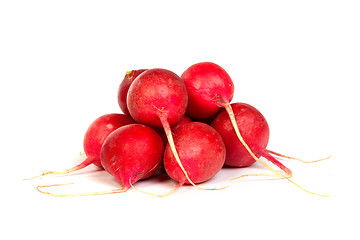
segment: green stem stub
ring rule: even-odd
[[[216,95],[210,100],[214,101],[215,104],[219,107],[225,107],[223,106],[227,103],[218,95]]]
[[[160,108],[156,107],[153,103],[152,106],[152,107],[159,111],[161,116],[162,115],[164,114],[164,107]],[[160,116],[159,115],[159,117],[160,117]]]
[[[127,70],[126,75],[131,81],[133,79],[134,75],[134,71],[128,71]]]

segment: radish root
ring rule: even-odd
[[[285,172],[287,177],[289,178],[293,176],[293,175],[290,169],[285,166],[271,155],[265,150],[263,148],[259,148],[259,151],[261,155],[277,166],[284,172]]]
[[[44,188],[48,188],[52,187],[63,186],[72,184],[74,183],[67,183],[65,184],[55,184],[49,185],[37,186],[37,189],[40,193],[45,194],[52,196],[59,197],[69,197],[82,196],[101,195],[117,193],[122,193],[128,190],[128,188],[124,188],[112,190],[104,191],[92,192],[84,193],[66,194],[59,194],[48,192],[41,190]]]
[[[267,158],[268,160],[276,165],[283,171],[287,174],[285,175],[283,175],[277,172],[279,174],[250,174],[244,175],[231,179],[232,180],[238,179],[243,177],[254,176],[259,176],[278,177],[283,176],[283,178],[285,178],[293,184],[302,190],[308,193],[319,196],[324,197],[330,197],[327,195],[325,195],[312,192],[305,189],[290,179],[290,178],[293,175],[290,169],[289,169],[282,164],[272,156],[269,154],[267,150],[263,149],[259,149],[259,150],[263,157]]]
[[[131,182],[129,182],[131,187],[136,190],[144,194],[145,194],[158,197],[166,197],[171,195],[177,191],[178,189],[184,185],[184,182],[178,182],[178,183],[172,190],[165,194],[156,194],[147,192],[139,189],[133,186]],[[211,189],[201,188],[201,190],[221,190],[226,188],[230,186],[226,186],[221,188],[217,188]]]
[[[133,185],[130,180],[129,182],[130,186],[134,189],[144,194],[145,194],[158,197],[166,197],[171,195],[177,191],[180,187],[184,185],[184,183],[180,183],[180,181],[172,190],[165,194],[155,194],[144,191],[137,188],[133,186]]]
[[[94,159],[94,157],[89,157],[82,162],[76,166],[72,168],[66,170],[60,171],[46,171],[39,175],[31,178],[23,179],[24,180],[32,180],[36,178],[44,176],[49,174],[60,175],[64,175],[84,168],[93,163]]]
[[[310,161],[305,161],[301,159],[289,156],[284,155],[267,149],[264,149],[269,153],[275,155],[279,157],[285,158],[288,159],[296,160],[304,163],[313,163],[323,161],[328,159],[332,157],[332,155],[328,156],[328,157],[316,160]]]
[[[230,179],[230,181],[236,180],[244,177],[255,177],[253,176],[257,177],[255,176],[270,177],[279,177],[278,175],[272,174],[246,174]]]

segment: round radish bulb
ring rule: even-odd
[[[129,112],[127,106],[126,101],[128,90],[133,81],[135,80],[138,75],[147,70],[148,69],[141,69],[137,70],[134,70],[126,72],[124,79],[122,81],[119,86],[118,91],[118,103],[120,108],[124,114],[129,114]]]
[[[122,186],[121,191],[125,191],[133,184],[141,179],[151,176],[159,167],[162,161],[164,146],[162,139],[152,128],[141,124],[131,124],[119,128],[108,136],[103,145],[100,157],[102,165],[106,171],[113,175]]]
[[[179,76],[169,70],[163,69],[150,69],[137,77],[131,85],[128,92],[127,99],[128,110],[135,121],[157,128],[162,128],[163,125],[160,119],[162,118],[167,120],[170,126],[176,125],[184,116],[188,102],[188,97],[185,85]]]
[[[202,62],[193,65],[186,69],[181,76],[188,90],[189,100],[187,111],[187,115],[196,120],[208,121],[216,115],[220,110],[222,106],[218,104],[220,101],[229,103],[232,99],[234,94],[234,84],[228,73],[221,67],[215,63],[207,62]]]
[[[270,133],[268,123],[262,114],[255,108],[249,104],[241,103],[231,104],[239,130],[245,141],[257,157],[263,156],[272,162],[284,171],[290,176],[292,175],[291,171],[269,154],[266,149],[269,139],[269,135]],[[245,167],[255,163],[254,159],[240,142],[239,142],[228,114],[227,114],[226,110],[222,110],[215,118],[211,125],[223,138],[226,148],[226,157],[225,164],[234,167]]]
[[[256,108],[244,103],[231,104],[235,117],[236,121],[242,136],[257,157],[261,156],[260,152],[258,151],[260,148],[265,149],[269,140],[269,127],[265,118]],[[238,140],[227,112],[223,109],[216,117],[210,125],[217,130],[223,139],[227,150],[225,164],[229,166],[238,167],[245,167],[254,163],[255,161],[242,144]]]
[[[225,145],[219,133],[213,128],[205,123],[197,122],[192,122],[183,125],[174,131],[174,139],[175,145],[182,163],[187,172],[189,177],[193,183],[200,183],[208,180],[218,173],[224,164],[226,153]],[[169,143],[166,147],[164,155],[164,166],[167,173],[172,179],[179,182],[177,188],[184,184],[184,183],[189,184],[189,182],[173,155]]]

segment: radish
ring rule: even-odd
[[[47,171],[42,174],[31,179],[49,174],[53,174],[60,175],[65,174],[76,171],[82,169],[91,164],[95,165],[102,168],[100,160],[100,151],[103,144],[108,135],[118,128],[125,125],[130,124],[136,122],[128,115],[112,113],[101,116],[91,123],[86,132],[84,138],[83,143],[84,151],[87,157],[83,162],[72,168],[66,170],[60,171]]]
[[[253,158],[267,168],[279,176],[288,177],[283,175],[282,175],[262,161],[254,154],[243,138],[238,128],[230,102],[232,100],[234,93],[234,85],[228,73],[223,68],[216,64],[211,62],[202,62],[193,65],[186,69],[181,76],[186,86],[189,96],[189,100],[187,112],[188,116],[194,119],[207,120],[215,116],[224,107],[229,116],[232,125],[238,139]]]
[[[216,115],[224,105],[232,100],[234,93],[234,84],[228,73],[222,68],[220,66],[210,62],[202,62],[193,65],[186,69],[181,76],[187,88],[189,97],[189,102],[187,110],[187,115],[195,120],[208,121],[216,116]]]
[[[103,194],[120,193],[127,191],[131,185],[142,179],[150,177],[158,168],[161,164],[164,150],[164,145],[162,140],[155,130],[147,126],[140,124],[130,124],[119,128],[112,132],[106,139],[102,146],[100,154],[101,164],[107,172],[114,176],[116,180],[123,186],[119,189],[99,192],[94,192],[70,194],[56,194],[40,190],[43,188],[63,185],[65,184],[60,184],[41,186],[37,187],[38,191],[45,194],[62,197],[79,196],[99,195]]]
[[[126,101],[128,90],[133,81],[135,80],[138,75],[147,70],[148,69],[141,69],[137,70],[134,70],[126,72],[124,79],[122,81],[119,86],[118,91],[118,103],[120,108],[124,114],[129,114],[129,112],[127,106]]]
[[[164,145],[162,140],[155,130],[147,126],[140,124],[131,124],[120,128],[112,133],[106,140],[101,150],[101,163],[106,171],[113,175],[122,186],[122,191],[126,191],[130,186],[141,179],[149,178],[158,168],[161,164],[164,150]]]
[[[269,135],[270,133],[268,123],[262,114],[255,108],[249,104],[241,103],[230,104],[233,110],[237,125],[244,140],[258,158],[262,156],[268,159],[284,171],[289,177],[292,176],[292,172],[287,168],[271,156],[266,150],[269,139]],[[211,125],[223,138],[226,148],[226,157],[225,164],[234,167],[247,167],[255,162],[254,158],[249,153],[238,139],[234,131],[233,126],[226,110],[222,110],[213,121]]]
[[[178,75],[171,71],[165,69],[155,68],[146,71],[139,75],[130,86],[127,97],[128,110],[135,121],[145,124],[158,129],[163,128],[167,136],[168,142],[176,160],[189,182],[196,186],[189,178],[186,171],[182,165],[174,144],[171,131],[171,127],[175,126],[184,116],[188,105],[188,96],[185,84]]]
[[[324,197],[328,197],[327,195],[323,195],[311,192],[305,189],[289,179],[292,175],[291,169],[289,169],[272,156],[270,153],[279,156],[292,159],[301,160],[295,158],[289,157],[266,149],[269,139],[269,127],[265,118],[258,110],[249,104],[241,103],[235,103],[230,105],[233,110],[235,119],[240,132],[248,146],[258,159],[261,155],[266,158],[287,174],[283,175],[275,171],[276,175],[262,174],[255,174],[243,175],[234,179],[246,176],[276,176],[274,177],[282,176],[299,188],[311,194],[318,195]],[[223,138],[226,148],[226,157],[225,164],[229,166],[238,167],[245,167],[250,165],[255,162],[254,158],[244,146],[237,141],[238,135],[234,133],[232,120],[230,119],[226,110],[222,110],[215,118],[211,125]],[[325,159],[316,160],[316,161],[325,160]]]
[[[151,69],[144,72],[134,80],[129,89],[127,96],[127,103],[130,114],[135,121],[160,129],[163,128],[163,123],[167,122],[167,125],[174,126],[183,118],[188,104],[188,96],[185,85],[179,76],[169,70],[163,69]]]
[[[184,168],[186,169],[188,176],[195,184],[203,182],[208,180],[218,173],[223,166],[225,161],[226,151],[225,145],[219,133],[213,128],[205,123],[197,122],[192,122],[183,125],[173,132],[175,145]],[[164,155],[164,166],[167,173],[171,178],[178,182],[176,189],[185,184],[189,184],[190,183],[175,159],[169,144],[166,147]]]

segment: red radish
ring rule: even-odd
[[[268,123],[262,114],[256,108],[244,103],[235,103],[231,104],[237,124],[239,127],[240,132],[245,141],[257,157],[261,156],[259,149],[266,149],[269,139],[269,135],[270,133]],[[211,124],[220,134],[222,137],[226,146],[227,151],[225,164],[234,167],[246,167],[254,163],[255,161],[240,142],[238,141],[231,122],[227,112],[223,109],[216,117]]]
[[[222,68],[220,66],[210,62],[202,62],[193,65],[186,69],[181,76],[187,88],[189,97],[189,102],[187,111],[187,115],[195,120],[207,120],[213,118],[220,110],[224,103],[228,103],[232,100],[234,93],[234,84],[228,73]]]
[[[126,190],[133,184],[141,179],[150,177],[159,167],[162,161],[164,146],[162,139],[156,132],[156,131],[149,127],[141,124],[131,124],[120,128],[112,133],[106,140],[101,150],[101,163],[106,171],[113,175],[122,186],[122,190]]]
[[[256,156],[258,157],[262,156],[268,159],[286,172],[289,177],[292,175],[291,171],[271,156],[266,150],[269,139],[269,135],[270,133],[268,123],[262,114],[255,108],[249,104],[241,103],[235,103],[231,104],[237,124],[244,140],[248,145]],[[217,116],[211,124],[212,127],[219,132],[223,139],[226,147],[226,157],[225,164],[234,167],[245,167],[253,164],[255,160],[238,140],[237,136],[234,131],[233,126],[226,110],[222,110]]]
[[[134,120],[158,129],[163,128],[167,136],[168,142],[176,160],[189,182],[196,186],[189,178],[186,171],[183,167],[175,147],[171,131],[171,127],[175,126],[184,116],[188,103],[188,96],[185,84],[180,77],[171,71],[165,69],[155,68],[146,71],[139,75],[130,86],[127,97],[127,103],[129,111]]]
[[[213,128],[205,123],[197,122],[192,122],[183,125],[173,132],[174,142],[183,166],[186,170],[190,179],[195,183],[200,183],[208,180],[218,173],[224,164],[226,153],[225,145],[219,133]],[[176,188],[178,188],[184,184],[189,184],[190,183],[175,159],[173,154],[169,145],[167,144],[164,155],[164,166],[167,173],[172,179],[179,182]]]
[[[72,168],[66,170],[60,171],[48,171],[40,175],[35,177],[43,176],[49,174],[53,174],[60,175],[65,174],[79,170],[91,164],[94,164],[99,167],[102,167],[100,160],[100,151],[103,144],[108,135],[118,128],[125,125],[130,124],[136,122],[128,115],[112,113],[101,116],[91,123],[86,132],[84,137],[83,144],[84,150],[87,157],[83,162]]]
[[[184,71],[181,77],[186,85],[189,97],[189,100],[187,114],[194,119],[208,119],[216,115],[222,107],[226,110],[229,116],[235,132],[239,140],[252,157],[262,165],[276,174],[285,177],[260,160],[252,151],[243,138],[238,128],[230,102],[232,100],[234,92],[234,85],[228,73],[217,64],[210,62],[203,62],[192,65]]]
[[[129,114],[129,112],[127,106],[126,101],[128,90],[133,81],[135,80],[138,75],[147,70],[148,69],[141,69],[137,70],[134,70],[126,72],[124,79],[122,81],[119,86],[118,91],[118,103],[120,108],[124,114]]]
[[[99,195],[103,194],[120,193],[127,191],[134,183],[140,180],[151,176],[158,168],[161,164],[164,150],[164,145],[162,140],[155,130],[147,126],[140,124],[130,124],[119,128],[112,132],[106,139],[101,149],[100,155],[101,163],[105,170],[114,176],[116,180],[123,186],[119,189],[100,192],[95,192],[71,194],[57,194],[43,191],[40,189],[46,187],[59,186],[59,185],[38,186],[37,188],[39,192],[50,195],[62,197],[77,196]]]
[[[269,153],[287,158],[297,159],[273,152],[266,149],[269,139],[269,127],[265,118],[258,110],[249,104],[241,103],[235,103],[231,104],[236,122],[239,127],[240,132],[248,146],[256,157],[257,158],[261,156],[266,158],[287,174],[285,175],[279,174],[277,171],[275,175],[263,174],[255,174],[243,175],[239,177],[248,176],[282,176],[299,188],[311,194],[327,197],[327,195],[323,195],[311,192],[303,188],[288,178],[292,176],[291,170],[286,167],[271,155]],[[254,158],[244,146],[237,141],[238,136],[233,132],[233,124],[226,110],[219,113],[212,123],[211,126],[220,133],[223,139],[226,147],[227,156],[225,162],[226,165],[237,167],[244,167],[254,163]]]
[[[166,120],[171,127],[175,125],[184,117],[188,102],[188,97],[186,88],[181,78],[171,71],[164,69],[150,69],[137,77],[131,85],[128,92],[127,99],[128,110],[135,121],[157,128],[162,128],[163,126],[162,121]]]

